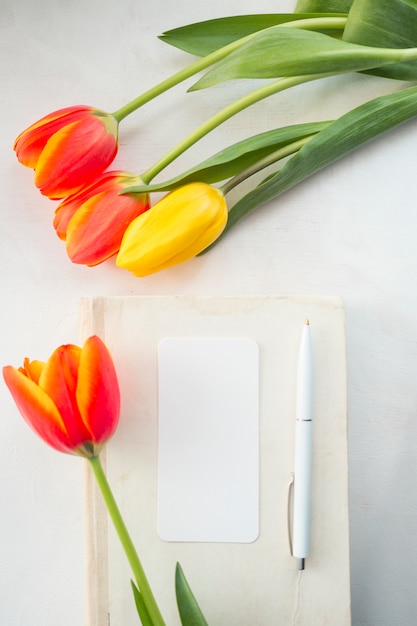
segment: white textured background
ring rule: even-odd
[[[1,216],[0,238],[2,299],[0,331],[1,364],[19,365],[24,356],[44,359],[61,343],[78,342],[77,303],[81,296],[135,294],[322,294],[343,296],[346,305],[348,354],[352,608],[353,626],[413,626],[417,623],[416,564],[417,558],[417,390],[416,269],[415,148],[417,137],[417,121],[404,125],[282,196],[240,223],[223,242],[208,255],[151,278],[137,279],[109,263],[93,269],[72,265],[51,226],[54,204],[34,190],[31,172],[17,163],[11,147],[17,134],[36,119],[57,108],[82,103],[112,111],[185,64],[188,56],[156,40],[161,31],[186,23],[231,14],[291,11],[296,2],[263,0],[196,1],[90,0],[2,0],[0,4]],[[5,626],[73,626],[84,622],[83,501],[82,461],[56,453],[34,437],[21,419],[3,383],[0,387],[0,623]],[[224,125],[178,161],[180,170],[240,138],[279,125],[334,117],[369,98],[399,88],[401,84],[358,75],[328,80],[273,97]],[[115,165],[140,173],[188,132],[246,88],[237,84],[185,96],[182,86],[122,122],[119,154]]]

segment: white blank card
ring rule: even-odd
[[[160,341],[158,348],[158,534],[162,540],[185,542],[254,542],[259,533],[259,456],[258,345],[253,339],[227,338],[188,338],[167,338]]]

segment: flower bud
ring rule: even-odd
[[[66,241],[67,254],[74,263],[92,266],[99,264],[117,253],[124,233],[131,221],[150,207],[148,194],[121,194],[122,190],[133,185],[137,185],[141,182],[138,176],[128,172],[118,171],[110,171],[99,176],[91,185],[84,187],[77,193],[65,199],[56,209],[54,221],[54,226],[59,237]]]
[[[82,186],[88,184],[98,175],[105,170],[113,160],[117,152],[118,132],[118,121],[110,114],[85,105],[64,108],[47,115],[22,132],[15,141],[14,148],[19,162],[35,170],[35,184],[43,194],[52,199],[60,199],[73,193]]]
[[[193,257],[210,245],[221,233],[227,224],[227,206],[223,194],[217,189],[207,184],[198,182],[188,184],[169,193],[145,213],[134,219],[125,232],[116,261],[118,266],[127,269],[137,276],[143,277],[183,262]]]

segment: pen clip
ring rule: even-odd
[[[293,502],[294,480],[294,473],[290,473],[290,480],[288,484],[287,503],[287,523],[288,541],[289,545],[290,555],[293,556],[292,533],[292,520]]]

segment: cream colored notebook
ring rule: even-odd
[[[339,297],[268,296],[214,297],[207,296],[135,296],[85,299],[80,304],[81,340],[98,333],[110,349],[118,372],[122,397],[121,422],[103,457],[108,479],[144,566],[167,626],[179,626],[174,587],[175,563],[179,561],[210,626],[347,626],[351,623],[350,606],[346,369],[344,308]],[[131,572],[88,470],[86,474],[87,570],[87,626],[138,626],[130,585]],[[300,572],[290,552],[291,501],[289,492],[294,462],[294,425],[298,347],[305,318],[311,322],[314,365],[314,398],[311,547],[305,570]]]

